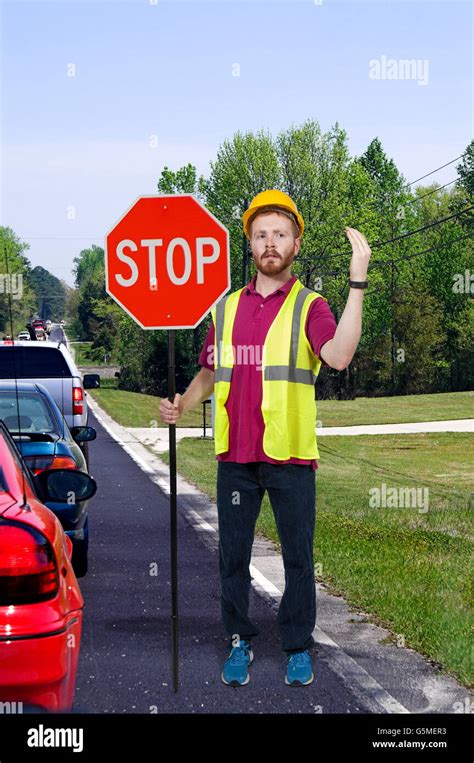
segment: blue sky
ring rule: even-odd
[[[165,164],[175,169],[190,161],[206,176],[221,143],[239,131],[268,130],[273,133],[315,117],[325,132],[337,121],[347,132],[351,154],[361,154],[376,135],[409,182],[460,155],[473,134],[472,5],[466,0],[449,2],[412,0],[351,2],[301,0],[193,2],[174,0],[36,0],[0,0],[2,41],[0,57],[1,87],[1,179],[0,224],[12,227],[31,246],[28,257],[72,284],[72,259],[81,249],[94,243],[103,245],[105,234],[138,195],[156,193],[156,183]],[[420,62],[419,76],[406,80],[369,77],[369,60],[414,59]],[[455,178],[454,164],[431,178],[441,184]]]

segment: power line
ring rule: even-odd
[[[22,234],[22,237],[33,240],[88,240],[92,239],[95,240],[104,240],[104,234],[85,236],[49,236],[45,237],[31,236],[27,234]],[[418,179],[410,182],[406,186],[410,186],[448,166],[464,156],[465,152],[463,152],[460,156],[435,169]],[[444,185],[427,193],[422,196],[412,200],[408,200],[403,203],[414,203],[427,196],[452,184],[458,180],[456,179]],[[374,200],[369,203],[376,205],[378,201]],[[326,237],[337,234],[328,233]],[[357,207],[352,211],[357,211]],[[338,234],[341,231],[337,231]]]
[[[406,261],[413,259],[417,257],[425,254],[429,252],[437,249],[437,247],[432,247],[428,249],[421,252],[418,252],[405,258],[398,258],[398,259],[383,263],[377,263],[372,267],[391,265],[393,265],[399,262]],[[458,238],[441,245],[440,250],[460,241],[470,238],[474,237],[474,232]],[[365,296],[369,296],[374,293],[381,291],[380,287],[375,287],[365,293]]]
[[[21,238],[33,240],[44,240],[48,241],[61,240],[96,240],[101,239],[102,241],[105,237],[104,235],[88,236],[45,236],[41,237],[35,236],[31,236],[27,234],[21,234]]]
[[[428,196],[444,188],[453,183],[457,182],[457,178],[442,186],[428,192],[419,197],[412,199],[404,200],[402,204],[408,204],[415,203]],[[407,184],[407,188],[422,179],[429,176],[450,165],[459,159],[463,157],[466,152],[465,150],[461,156],[454,159],[420,178]],[[340,235],[342,232],[339,230],[324,235],[320,240],[323,241],[332,236]],[[363,204],[351,210],[353,213],[363,208]],[[375,205],[379,202],[376,200],[372,200],[369,205]],[[389,197],[389,201],[392,200],[397,201],[396,197]],[[345,215],[339,219],[342,223],[342,220]],[[400,192],[404,192],[402,188]],[[383,199],[384,203],[385,199]]]
[[[468,238],[472,238],[474,233],[469,233],[464,236],[459,236],[451,241],[447,241],[444,243],[439,243],[429,247],[428,249],[424,249],[420,252],[415,252],[405,257],[399,257],[395,260],[386,260],[383,262],[375,262],[372,264],[369,263],[369,272],[379,267],[387,267],[393,265],[398,262],[407,262],[430,252],[436,251],[439,248],[455,244]],[[332,270],[327,272],[317,273],[317,277],[336,276],[347,272],[345,268],[339,268],[336,270]],[[367,291],[366,296],[372,293],[372,291]],[[344,284],[344,289],[347,284]]]
[[[474,208],[474,204],[460,211],[451,215],[438,219],[433,222],[412,231],[402,234],[401,235],[385,241],[378,241],[371,245],[371,249],[378,248],[398,241],[437,226],[442,223],[459,216],[465,212],[469,211]],[[338,252],[318,258],[318,262],[339,257],[351,255],[351,251],[345,252]]]
[[[416,199],[411,199],[404,201],[404,204],[409,204],[418,202],[427,197],[439,191],[456,182],[457,182],[457,178],[441,186],[431,190],[422,195],[415,198]]]
[[[464,151],[461,155],[440,167],[415,180],[410,182],[408,185],[410,186],[420,181],[446,167],[452,164],[465,156],[466,151]]]
[[[474,205],[473,205],[451,215],[437,220],[422,227],[393,238],[385,242],[376,242],[372,247],[380,247],[400,240],[411,236],[428,229],[435,227],[440,224],[456,217],[472,209],[474,209]]]
[[[381,262],[377,262],[373,264],[372,269],[376,267],[384,267],[399,262],[403,262],[408,261],[419,256],[427,253],[431,251],[435,251],[439,245],[441,247],[450,245],[474,236],[474,232],[473,232],[444,243],[439,244],[419,252],[414,253],[408,256],[395,259],[388,261]],[[369,266],[370,269],[370,263]]]

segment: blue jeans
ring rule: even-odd
[[[284,651],[288,653],[303,651],[313,646],[315,642],[312,634],[316,621],[316,594],[314,572],[313,547],[315,516],[316,473],[311,466],[291,464],[273,464],[265,462],[242,463],[218,461],[217,482],[217,503],[219,527],[219,567],[221,582],[221,609],[224,626],[231,644],[234,633],[249,641],[261,631],[248,619],[249,595],[251,578],[249,568],[255,528],[265,490],[267,489],[279,536],[285,572],[285,589],[280,603],[277,621]]]

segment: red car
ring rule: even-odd
[[[34,477],[24,463],[5,425],[0,420],[0,701],[10,703],[15,708],[19,702],[31,708],[39,708],[54,712],[71,711],[73,704],[81,635],[83,598],[71,564],[72,545],[57,518],[41,501],[63,501],[73,493],[75,501],[88,500],[97,490],[96,482],[89,475],[75,470],[47,470]]]

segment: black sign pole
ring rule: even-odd
[[[178,663],[178,587],[177,564],[177,490],[176,467],[176,424],[169,424],[170,483],[170,516],[171,538],[171,580],[172,602],[172,658],[173,690],[177,693],[179,686]],[[175,330],[171,328],[168,332],[168,379],[169,399],[172,403],[176,394],[175,379]]]

